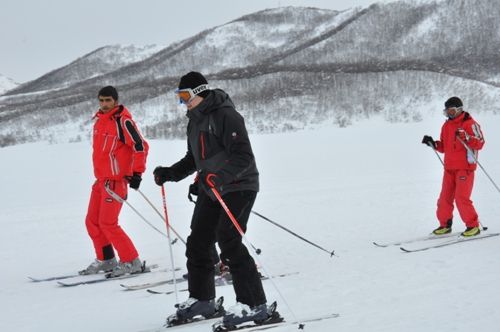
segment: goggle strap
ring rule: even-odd
[[[192,92],[194,95],[198,95],[201,92],[209,89],[209,85],[208,84],[204,84],[202,85],[201,85],[193,89],[192,88]]]

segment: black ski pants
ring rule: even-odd
[[[217,241],[221,252],[220,256],[224,264],[229,266],[233,281],[233,287],[236,294],[236,300],[251,307],[261,304],[266,303],[266,299],[261,280],[254,261],[247,249],[242,242],[241,236],[218,201],[214,201],[202,190],[199,194],[194,211],[191,223],[191,233],[188,238],[186,251],[188,275],[188,285],[190,296],[199,300],[215,299],[214,267],[213,248]],[[223,197],[226,204],[238,222],[241,228],[245,231],[251,210],[256,198],[256,192],[252,191],[227,192]]]

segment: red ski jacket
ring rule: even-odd
[[[482,149],[485,142],[479,124],[465,111],[455,118],[447,120],[443,125],[441,130],[440,141],[436,141],[436,150],[444,154],[444,166],[446,170],[474,170],[478,167],[474,159],[474,158],[478,159],[478,150]],[[459,128],[464,129],[469,136],[469,140],[465,142],[472,151],[474,155],[474,157],[470,154],[457,137],[456,133]]]
[[[145,170],[146,166],[146,160],[149,147],[147,142],[143,138],[137,129],[136,125],[130,113],[123,105],[119,105],[108,113],[104,113],[99,110],[94,117],[96,121],[93,128],[93,158],[94,174],[97,179],[114,180],[122,179],[126,176],[130,176],[134,173],[142,174]]]

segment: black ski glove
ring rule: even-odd
[[[422,143],[427,145],[433,148],[434,149],[436,148],[436,144],[434,140],[431,136],[425,135],[422,140]]]
[[[170,167],[167,167],[157,166],[153,172],[154,178],[155,183],[160,186],[164,183],[168,181],[171,182],[176,180],[175,174],[174,170]]]
[[[196,183],[192,183],[189,187],[189,191],[188,194],[191,195],[198,196],[199,192],[198,182],[194,182]]]
[[[196,182],[192,183],[189,187],[188,193],[188,197],[189,201],[193,202],[197,202],[192,198],[193,194],[194,196],[198,196],[199,192],[199,188],[197,180]]]
[[[128,180],[130,188],[135,189],[135,190],[139,189],[140,184],[142,180],[141,175],[140,173],[134,173],[133,176],[127,176],[126,179]]]

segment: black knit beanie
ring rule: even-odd
[[[193,89],[194,89],[201,85],[208,84],[208,83],[206,79],[201,73],[192,71],[181,77],[181,79],[178,86],[179,90],[188,88]],[[207,97],[210,91],[209,90],[205,90],[197,94],[199,96],[203,98]]]
[[[100,96],[107,97],[112,97],[116,102],[118,99],[118,93],[116,89],[112,86],[106,86],[99,90],[98,97]]]
[[[445,103],[445,108],[456,107],[463,107],[463,104],[460,98],[456,97],[450,97]]]

